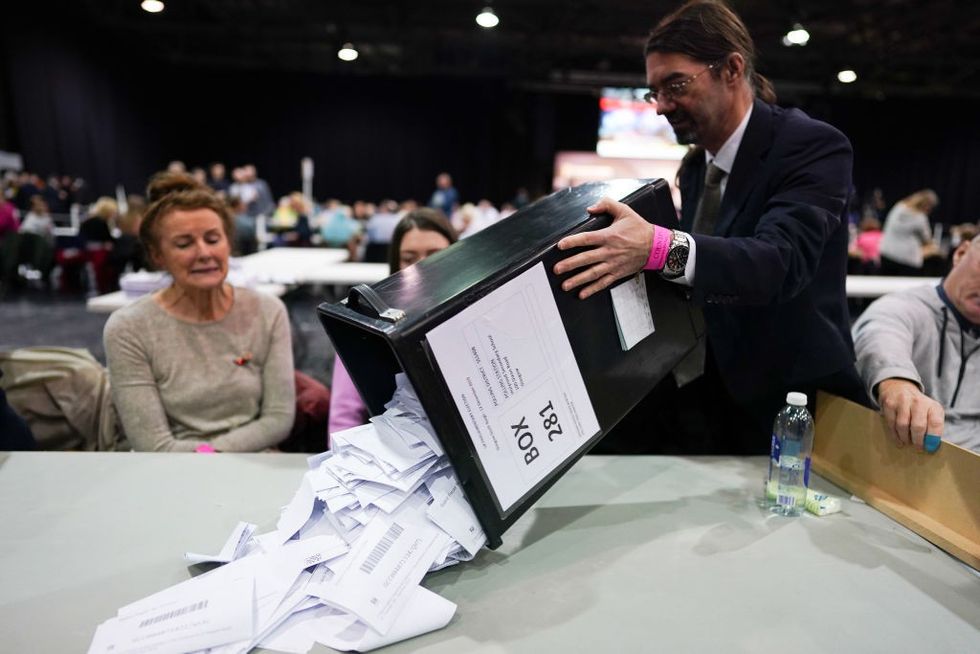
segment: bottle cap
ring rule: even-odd
[[[806,406],[807,402],[807,396],[805,393],[797,392],[789,392],[786,397],[786,402],[791,405],[800,406]]]

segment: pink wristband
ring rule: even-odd
[[[657,271],[662,270],[665,264],[671,239],[671,230],[654,224],[653,244],[647,262],[644,267],[644,270],[652,270]]]
[[[211,444],[203,443],[195,448],[195,452],[200,453],[216,453],[215,449]]]

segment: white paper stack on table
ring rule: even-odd
[[[167,273],[156,271],[140,271],[123,274],[119,281],[121,290],[129,297],[138,297],[168,286],[172,283],[172,277]]]
[[[291,502],[283,508],[275,531],[253,536],[255,525],[239,523],[218,555],[185,554],[186,560],[228,562],[218,568],[119,609],[116,616],[99,625],[88,652],[159,654],[202,651],[221,654],[247,651],[256,646],[288,652],[306,652],[317,642],[339,650],[367,651],[446,626],[457,606],[419,585],[426,572],[472,559],[487,540],[414,392],[404,375],[398,375],[395,395],[382,414],[368,424],[333,434],[333,450],[309,458],[309,468]]]

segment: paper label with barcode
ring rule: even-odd
[[[367,525],[341,567],[330,581],[327,589],[321,597],[326,603],[348,611],[381,634],[386,634],[426,572],[448,540],[441,530],[429,524],[414,524],[403,521],[396,521],[378,517]]]
[[[250,638],[253,631],[254,582],[249,574],[220,583],[198,583],[185,587],[186,592],[159,594],[159,601],[141,604],[140,608],[111,619],[101,625],[89,651],[94,653],[129,654],[165,654],[200,650]]]

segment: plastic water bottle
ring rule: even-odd
[[[807,397],[805,393],[789,392],[786,398],[787,404],[778,414],[774,424],[773,443],[772,448],[776,453],[770,457],[771,475],[775,473],[777,479],[776,502],[771,511],[786,516],[798,516],[804,511],[810,471],[810,458],[813,440],[813,421],[806,407]]]

